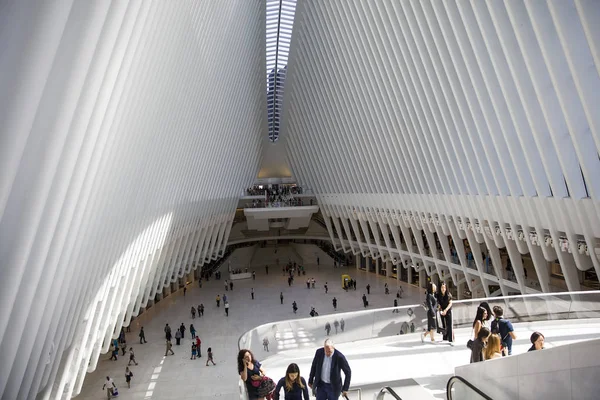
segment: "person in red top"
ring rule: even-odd
[[[198,352],[198,357],[202,357],[201,354],[201,341],[198,335],[196,335],[196,344]]]

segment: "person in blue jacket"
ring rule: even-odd
[[[344,355],[339,351],[334,349],[334,345],[332,340],[328,339],[324,343],[324,347],[317,350],[313,359],[309,379],[309,387],[315,391],[317,400],[338,400],[340,394],[346,396],[349,389],[351,377],[351,369]],[[342,384],[341,374],[342,370],[344,373],[344,380]]]
[[[274,400],[280,400],[280,392],[283,387],[284,389],[284,400],[309,400],[308,386],[304,378],[301,377],[299,368],[297,364],[292,363],[287,368],[285,377],[281,378],[278,383],[274,392]]]

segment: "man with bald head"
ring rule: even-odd
[[[327,339],[324,343],[324,347],[317,350],[313,359],[308,384],[316,393],[317,400],[338,400],[340,394],[346,396],[349,388],[351,377],[351,370],[345,356],[334,348],[333,340]],[[344,373],[344,380],[342,385],[341,374],[342,370]]]

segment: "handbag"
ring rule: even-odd
[[[436,319],[437,333],[439,334],[446,335],[446,328],[442,327],[439,322],[438,315],[436,312]]]
[[[469,339],[467,343],[467,348],[472,349],[473,344],[474,340],[473,339]],[[474,327],[471,334],[471,337],[473,337],[474,329]]]
[[[261,381],[256,381],[260,383],[257,389],[257,393],[258,397],[265,397],[270,394],[269,393],[273,392],[276,386],[273,380],[267,376],[263,376]]]

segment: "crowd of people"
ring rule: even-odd
[[[261,364],[248,349],[241,350],[238,355],[238,366],[240,377],[245,383],[250,400],[280,398],[280,391],[284,391],[286,400],[302,399],[307,400],[309,388],[318,400],[333,399],[348,390],[350,379],[350,368],[344,356],[335,349],[331,340],[327,338],[323,348],[319,349],[314,357],[308,381],[303,378],[297,365],[290,364],[284,376],[276,382],[266,376]],[[479,362],[512,355],[512,343],[516,338],[512,322],[503,316],[505,310],[500,306],[495,306],[491,309],[487,302],[483,302],[477,307],[472,325],[472,335],[466,346],[470,349],[470,363]],[[420,335],[423,343],[428,336],[433,343],[439,334],[443,340],[454,346],[454,336],[452,315],[453,299],[445,281],[438,285],[430,281],[427,288],[424,306],[427,311],[427,329]],[[174,354],[172,339],[175,338],[175,346],[180,346],[188,331],[191,336],[191,344],[189,348],[190,360],[202,358],[201,346],[202,342],[193,324],[188,327],[183,322],[175,330],[174,335],[168,322],[164,327],[165,339],[165,357]],[[123,357],[129,350],[129,361],[124,372],[126,384],[129,388],[134,375],[130,368],[131,364],[138,365],[133,348],[127,345],[125,330],[121,330],[119,337],[112,342],[111,360],[117,361],[121,350]],[[339,332],[344,332],[346,323],[343,318],[324,321],[324,329],[326,337]],[[288,285],[292,285],[295,274],[305,273],[304,267],[290,260],[282,269],[284,274],[288,275]],[[544,349],[544,335],[535,331],[530,338],[532,344],[529,351]],[[109,399],[118,394],[118,389],[114,381],[108,375],[103,387]],[[197,307],[191,306],[190,312],[192,320],[203,317],[205,306],[201,303]],[[229,303],[226,293],[216,296],[217,309],[223,301],[225,314],[229,316]],[[355,279],[349,278],[343,282],[345,290],[358,288]],[[371,294],[371,287],[368,283],[361,298],[365,308],[369,305],[367,294]],[[206,365],[216,365],[212,349],[208,347]],[[400,334],[415,332],[414,322],[410,325],[405,322]],[[316,279],[312,277],[306,280],[307,289],[316,289]],[[226,280],[223,284],[226,292],[233,291],[234,287],[233,282]],[[138,333],[140,344],[147,343],[143,326]],[[393,306],[398,308],[398,300],[402,297],[401,286],[396,293]],[[269,340],[267,336],[263,340],[263,350],[269,352]],[[312,305],[309,314],[312,318],[318,316],[317,310]],[[328,382],[321,372],[324,367],[331,375]],[[332,300],[333,310],[337,309],[338,301],[335,295]],[[292,307],[294,314],[298,311],[298,304],[293,300]],[[385,282],[384,293],[389,296],[390,290]],[[280,303],[284,305],[284,294],[280,292]],[[343,371],[345,377],[343,384],[340,376],[339,371]],[[328,293],[328,282],[324,282],[323,289]],[[251,299],[254,300],[254,288],[251,288]],[[267,276],[269,266],[264,266]]]
[[[110,352],[111,356],[109,360],[117,362],[119,355],[119,348],[122,352],[122,356],[126,355],[128,350],[129,359],[124,371],[125,382],[128,388],[130,388],[132,379],[134,375],[130,368],[131,364],[138,365],[133,347],[131,345],[127,351],[127,342],[126,331],[122,327],[117,339],[113,339],[111,346],[111,350]],[[119,395],[118,388],[113,379],[106,375],[106,380],[101,390],[106,391],[107,398],[110,399]],[[141,344],[147,343],[143,326],[142,326],[139,333],[140,343]]]

